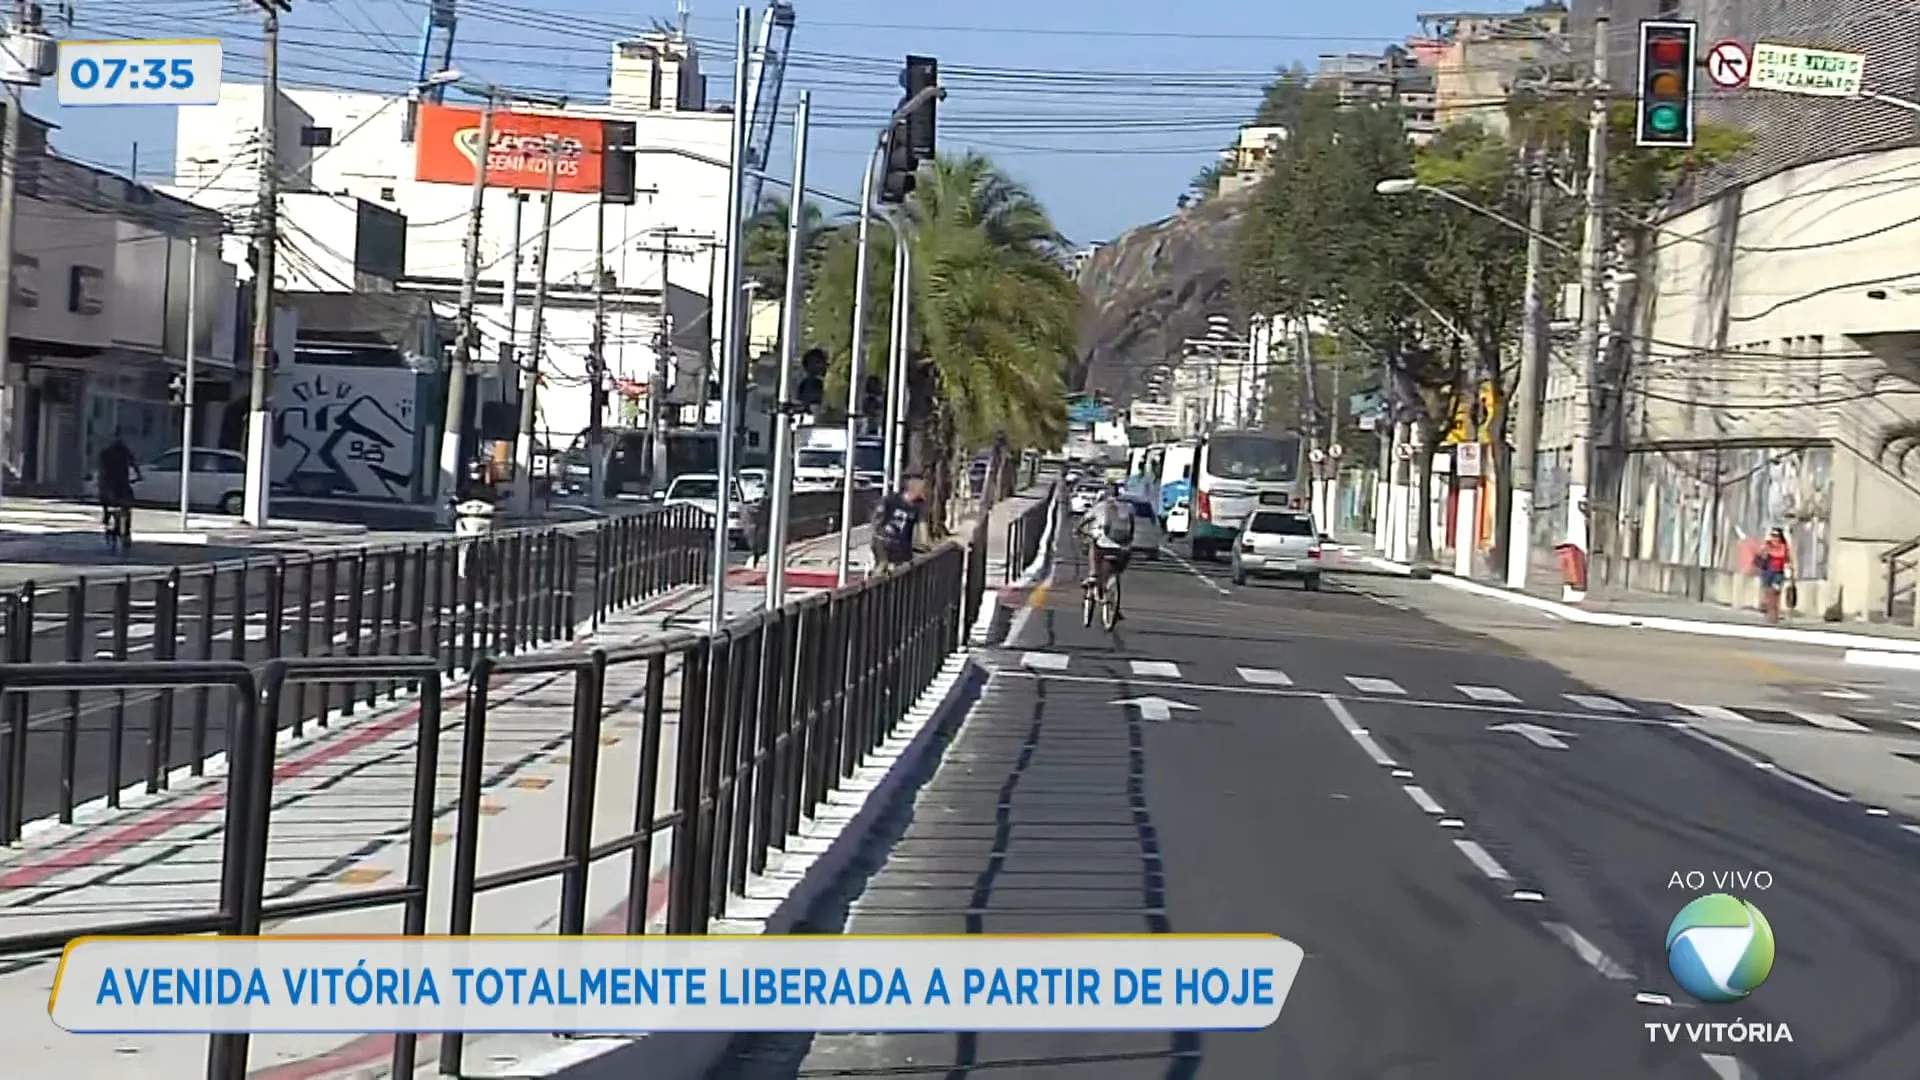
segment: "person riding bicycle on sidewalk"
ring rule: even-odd
[[[1108,484],[1082,517],[1076,532],[1088,543],[1089,559],[1089,575],[1082,581],[1083,588],[1098,585],[1104,589],[1106,582],[1119,577],[1127,568],[1133,541],[1133,510],[1121,500],[1118,484]]]
[[[111,518],[115,510],[130,514],[134,499],[133,485],[140,474],[135,456],[123,440],[122,433],[116,431],[114,438],[98,455],[96,472],[98,495],[102,509],[102,528],[113,525]]]
[[[926,488],[924,477],[913,475],[907,477],[900,491],[887,493],[876,509],[870,525],[872,565],[876,573],[885,573],[910,564],[916,555],[916,534],[925,510]]]

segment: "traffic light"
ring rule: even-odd
[[[916,183],[915,174],[919,162],[909,142],[908,121],[902,120],[893,127],[886,140],[884,150],[885,157],[879,196],[879,202],[894,205],[902,204],[915,189]]]
[[[936,101],[930,98],[906,117],[907,136],[905,141],[916,157],[923,160],[932,158],[935,153]],[[908,54],[900,80],[907,99],[938,85],[938,63],[935,58]]]
[[[1694,101],[1697,31],[1697,23],[1677,21],[1643,21],[1640,25],[1640,91],[1637,114],[1637,142],[1639,146],[1682,148],[1694,145]]]
[[[828,369],[828,357],[823,349],[816,347],[806,350],[801,359],[801,378],[796,389],[797,404],[808,410],[820,408],[824,400],[824,382]]]
[[[859,412],[862,417],[873,419],[883,417],[885,410],[885,391],[884,380],[880,375],[866,375],[863,381]]]

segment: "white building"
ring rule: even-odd
[[[190,236],[205,236],[194,272],[193,322],[202,424],[196,433],[201,444],[221,442],[225,402],[230,396],[237,309],[233,269],[220,263],[220,216],[93,167],[59,158],[46,148],[44,123],[24,116],[14,238],[10,341],[4,374],[5,404],[1,408],[8,487],[56,495],[77,495],[100,450],[118,434],[143,458],[180,445],[182,409],[171,401],[170,383],[184,368],[188,331]]]
[[[600,229],[591,172],[617,173],[624,150],[633,148],[639,182],[633,205],[605,205],[603,232],[607,279],[606,365],[611,378],[645,384],[655,372],[663,310],[671,316],[677,385],[692,386],[720,330],[708,310],[717,268],[724,268],[723,238],[731,117],[705,109],[705,89],[692,43],[659,34],[613,45],[607,104],[570,104],[563,110],[514,105],[510,115],[497,114],[481,228],[480,359],[497,360],[512,328],[520,357],[530,356],[535,282],[546,279],[536,434],[562,447],[588,427],[588,357],[593,335],[593,272]],[[404,270],[395,288],[432,298],[436,313],[452,314],[460,292],[471,185],[419,179],[473,166],[461,148],[479,116],[412,107],[403,96],[286,87],[279,108],[278,166],[286,198],[276,276],[281,287],[348,292],[370,285],[348,271],[366,258],[352,224],[368,216],[355,200],[397,212],[405,217]],[[239,207],[256,184],[262,86],[227,82],[218,106],[179,110],[174,190]],[[537,264],[545,202],[545,134],[594,144],[568,146],[551,212],[553,223],[547,266]],[[502,383],[475,386],[478,398],[512,398],[513,371],[491,367]],[[244,263],[243,238],[229,240],[229,258]],[[425,402],[421,422],[438,430],[441,420]],[[629,146],[605,145],[608,139],[632,138]],[[632,124],[631,133],[599,122]]]
[[[1847,156],[1791,168],[1731,191],[1662,224],[1653,265],[1643,270],[1636,353],[1626,409],[1618,533],[1597,538],[1619,565],[1594,567],[1637,586],[1725,602],[1750,603],[1756,594],[1751,570],[1754,546],[1772,526],[1786,529],[1796,551],[1801,609],[1817,616],[1831,607],[1848,617],[1885,612],[1888,555],[1920,533],[1920,277],[1912,256],[1920,221],[1920,149],[1905,148]],[[1568,408],[1548,406],[1545,447],[1566,442]],[[1913,573],[1896,573],[1894,607],[1907,619]]]

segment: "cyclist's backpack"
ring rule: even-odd
[[[1133,514],[1130,508],[1123,506],[1116,506],[1113,511],[1114,516],[1108,523],[1106,533],[1107,539],[1117,545],[1130,546],[1134,538],[1134,525]]]

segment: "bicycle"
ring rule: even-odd
[[[1099,572],[1097,556],[1089,556],[1095,564],[1095,569],[1089,582],[1083,586],[1083,626],[1091,627],[1097,609],[1100,614],[1103,628],[1109,632],[1113,630],[1118,620],[1120,604],[1120,574],[1114,570],[1103,574]]]
[[[107,550],[111,552],[125,553],[131,550],[132,535],[131,522],[131,508],[123,503],[106,506],[103,516],[103,529],[105,536]]]

